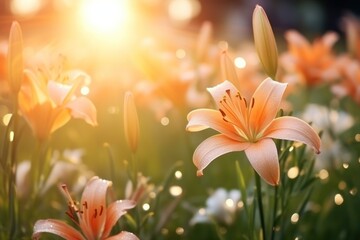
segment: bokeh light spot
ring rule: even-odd
[[[10,4],[11,4],[10,7],[12,13],[16,15],[23,15],[21,16],[30,15],[36,14],[39,11],[43,4],[44,3],[40,0],[12,0]]]
[[[296,167],[292,167],[288,170],[287,174],[290,179],[295,179],[299,174],[299,168],[295,166]]]
[[[341,205],[344,201],[344,200],[341,194],[336,194],[334,198],[334,201],[336,205]]]
[[[242,69],[246,67],[246,63],[245,59],[241,57],[237,57],[236,59],[235,57],[234,63],[236,67]]]
[[[291,218],[291,222],[294,224],[298,222],[299,218],[299,214],[297,213],[293,213],[295,214],[292,214]]]

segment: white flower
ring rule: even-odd
[[[316,169],[328,168],[349,161],[351,157],[350,153],[346,150],[343,144],[339,139],[338,136],[350,128],[354,125],[354,118],[350,115],[343,111],[338,111],[322,106],[315,104],[309,104],[303,112],[302,117],[305,121],[312,123],[312,127],[317,131],[323,131],[321,139],[322,139],[322,151],[317,157],[315,164]]]
[[[222,222],[229,225],[232,224],[235,219],[235,214],[238,208],[238,204],[241,198],[241,193],[237,190],[232,190],[228,191],[223,188],[219,188],[206,200],[206,208],[200,208],[194,216],[190,221],[190,225],[194,225],[198,223],[210,222],[213,220],[217,221]]]

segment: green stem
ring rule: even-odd
[[[16,215],[16,202],[15,187],[16,167],[17,161],[16,163],[17,143],[17,139],[18,121],[19,121],[17,112],[18,110],[18,103],[17,98],[15,98],[14,103],[14,109],[13,114],[12,116],[14,120],[13,123],[13,132],[14,134],[11,146],[10,159],[10,171],[8,184],[9,194],[9,208],[10,224],[9,239],[14,239],[16,231],[16,225],[17,220]]]
[[[110,177],[112,181],[117,183],[118,182],[116,177],[115,170],[116,169],[115,164],[115,160],[114,155],[112,151],[111,147],[109,143],[104,143],[104,145],[103,145],[106,149],[108,154],[109,160],[109,166],[110,176],[112,177]]]
[[[138,169],[137,160],[136,153],[132,152],[131,157],[131,163],[133,174],[133,184],[135,185],[133,185],[136,190],[137,185],[137,181]]]
[[[276,222],[277,206],[277,202],[278,204],[277,198],[278,200],[277,194],[278,190],[278,186],[276,184],[274,191],[275,191],[274,196],[274,201],[273,214],[271,234],[271,240],[274,240],[275,239],[276,229]]]
[[[259,208],[259,213],[261,226],[262,232],[263,240],[266,240],[266,232],[264,216],[263,204],[262,199],[261,186],[261,182],[260,177],[256,171],[255,173],[255,177],[257,193],[257,196]]]

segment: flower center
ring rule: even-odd
[[[232,95],[230,89],[227,89],[225,94],[220,102],[220,106],[219,110],[223,117],[223,120],[233,126],[238,134],[246,141],[251,142],[255,142],[258,140],[257,135],[253,128],[251,127],[249,119],[250,115],[255,103],[255,99],[252,97],[250,103],[247,102],[246,98],[242,97],[238,91],[235,95]]]
[[[99,208],[94,208],[94,209],[93,213],[89,212],[88,203],[87,201],[84,201],[81,208],[78,207],[79,203],[74,201],[71,196],[66,185],[64,183],[61,187],[69,201],[68,202],[68,210],[65,212],[69,217],[75,224],[79,225],[79,219],[80,219],[86,214],[92,214],[92,217],[95,218],[102,215],[102,214],[104,210],[104,206],[102,205],[101,204]]]

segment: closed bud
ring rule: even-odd
[[[139,124],[138,117],[133,95],[130,91],[125,93],[124,104],[124,125],[125,137],[128,144],[132,152],[135,153],[137,149],[139,136]]]
[[[240,89],[238,75],[237,76],[237,71],[235,67],[234,62],[229,56],[227,53],[227,51],[223,51],[221,55],[220,62],[221,66],[222,80],[223,81],[227,80],[231,82],[239,89]]]
[[[13,22],[10,30],[9,41],[8,54],[7,58],[8,62],[8,79],[11,90],[15,95],[19,92],[22,80],[23,80],[23,64],[24,66],[23,59],[23,44],[22,33],[21,28],[18,22]]]
[[[276,78],[276,74],[278,65],[278,55],[276,43],[275,39],[270,23],[264,10],[261,6],[257,5],[254,10],[253,15],[253,30],[255,45],[259,58],[262,64],[267,75],[274,79]]]

